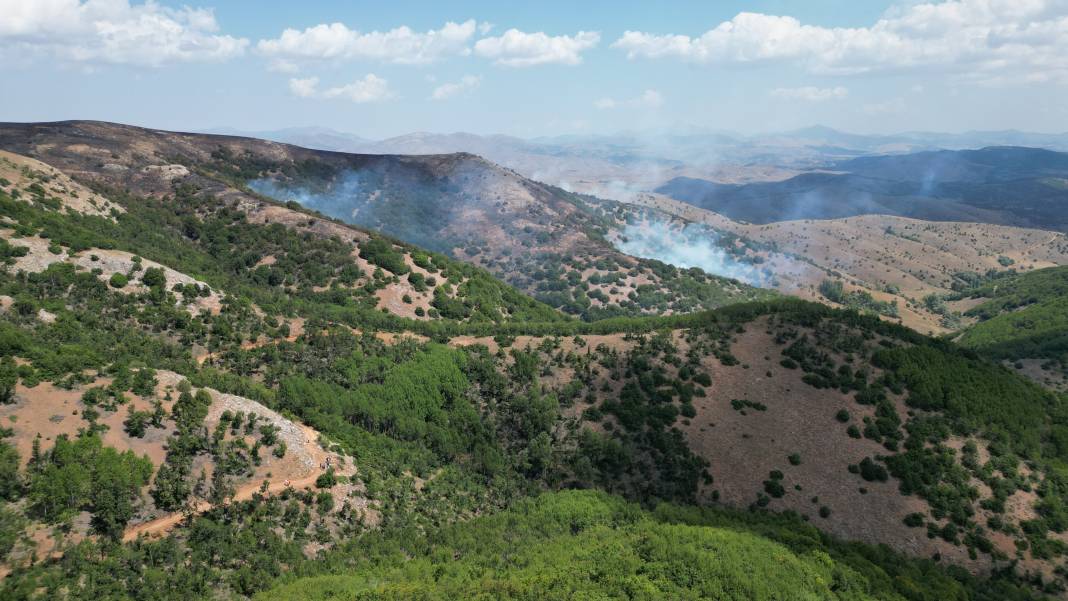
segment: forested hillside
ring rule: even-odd
[[[1020,274],[1005,273],[959,293],[954,297],[968,306],[963,315],[971,320],[956,339],[961,345],[975,350],[993,359],[1007,362],[1037,381],[1057,390],[1068,390],[1068,267],[1054,267]]]
[[[1033,272],[994,279],[977,288],[966,291],[960,295],[982,301],[965,314],[980,321],[966,330],[959,339],[962,345],[978,349],[993,356],[1012,359],[1025,357],[1059,359],[1068,351],[1068,267],[1054,267]]]
[[[1064,464],[1068,457],[1064,400],[961,348],[855,312],[784,299],[667,315],[581,320],[530,298],[477,267],[232,188],[216,175],[167,179],[147,166],[119,182],[84,160],[64,169],[22,158],[0,182],[0,421],[0,551],[5,571],[0,597],[15,599],[307,598],[467,598],[487,586],[501,598],[593,596],[856,599],[1031,599],[1063,592]]]

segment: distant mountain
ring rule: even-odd
[[[1046,133],[1024,132],[1013,130],[1001,131],[975,131],[956,134],[921,132],[900,133],[901,137],[911,139],[929,146],[950,149],[980,148],[990,146],[1021,146],[1045,148],[1053,150],[1068,151],[1068,133]]]
[[[760,223],[799,219],[826,219],[868,214],[884,214],[939,221],[970,221],[1068,231],[1068,154],[1039,149],[1015,147],[992,147],[973,151],[938,151],[899,155],[874,156],[834,162],[827,166],[835,171],[812,171],[783,181],[746,184],[722,184],[696,178],[676,178],[659,187],[657,192],[734,219]]]
[[[1038,147],[1068,151],[1068,134],[1036,134],[1014,131],[949,134],[914,132],[889,135],[852,134],[821,125],[786,132],[750,135],[714,130],[690,130],[658,133],[628,132],[613,134],[579,134],[525,138],[503,135],[481,135],[463,132],[445,133],[417,132],[376,141],[326,128],[304,127],[265,131],[242,131],[224,128],[209,133],[268,139],[312,149],[369,154],[427,155],[461,152],[475,154],[538,181],[574,191],[631,203],[637,195],[654,189],[675,178],[693,178],[721,183],[748,183],[785,179],[801,170],[824,169],[857,157],[1005,145]]]
[[[202,131],[202,133],[264,139],[303,147],[311,149],[345,152],[356,152],[374,142],[356,135],[321,127],[293,127],[276,130],[258,131],[248,131],[231,128],[216,128]]]
[[[960,133],[920,132],[906,132],[891,134],[859,134],[844,132],[828,127],[818,125],[780,133],[763,134],[744,137],[747,142],[760,146],[777,146],[788,142],[815,148],[838,148],[856,152],[877,153],[895,153],[942,149],[953,150],[972,149],[991,146],[1025,146],[1068,151],[1068,133],[1055,134],[1024,132],[1014,130],[992,131],[976,131]]]
[[[500,157],[519,152],[547,156],[627,156],[674,161],[684,161],[704,156],[705,160],[728,149],[743,152],[720,160],[748,161],[761,154],[790,162],[801,149],[807,149],[826,158],[864,154],[898,154],[932,150],[959,150],[998,146],[1019,146],[1068,151],[1068,133],[1040,133],[1011,130],[950,133],[916,131],[891,134],[855,134],[820,125],[787,131],[745,135],[734,132],[700,131],[653,134],[638,132],[614,134],[577,134],[523,138],[499,134],[481,135],[464,132],[444,133],[416,132],[379,140],[374,140],[324,127],[299,127],[259,131],[218,128],[203,131],[207,133],[259,138],[324,150],[381,154],[438,154],[456,152],[469,152],[505,164]]]

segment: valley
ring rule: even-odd
[[[875,215],[751,225],[651,193],[624,204],[536,183],[472,155],[401,157],[324,153],[258,140],[163,132],[95,122],[0,126],[0,255],[0,379],[5,508],[0,515],[0,547],[9,570],[0,591],[100,594],[97,576],[73,586],[64,574],[123,574],[110,584],[164,596],[183,586],[235,596],[344,598],[370,587],[423,587],[437,557],[421,555],[427,536],[482,567],[487,560],[456,537],[495,535],[499,517],[525,510],[522,540],[539,540],[530,561],[577,561],[596,540],[630,540],[637,530],[719,541],[741,557],[778,553],[793,563],[783,583],[826,571],[855,598],[908,598],[913,581],[936,582],[963,598],[1024,598],[1063,591],[1063,438],[1068,426],[1061,392],[1028,381],[1031,359],[1060,360],[1059,323],[1045,317],[1024,343],[1004,339],[1000,321],[1029,310],[1056,314],[1068,244],[1058,232],[989,224],[927,221]],[[387,550],[398,545],[420,558],[414,572],[398,574]],[[710,563],[711,586],[752,581]],[[588,586],[581,569],[557,575],[567,586]],[[359,555],[363,569],[342,575],[330,571]],[[669,578],[654,581],[660,591],[684,585]],[[463,577],[448,585],[453,592],[472,590]]]

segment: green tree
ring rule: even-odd
[[[14,501],[21,495],[22,489],[22,478],[19,471],[20,462],[18,453],[14,446],[3,441],[0,441],[0,498],[9,501]]]
[[[18,379],[18,368],[13,359],[9,356],[0,358],[0,403],[4,404],[8,404],[13,402],[15,398],[15,392]]]
[[[153,467],[151,461],[146,457],[138,457],[130,451],[120,453],[109,447],[104,447],[96,459],[93,469],[93,479],[91,496],[93,523],[99,532],[115,540],[121,539],[126,525],[134,514],[134,501],[138,496],[140,490],[148,481],[151,476]]]
[[[125,432],[129,435],[136,438],[142,438],[145,436],[148,423],[152,415],[147,412],[134,410],[133,406],[129,406],[128,415],[123,423]]]
[[[162,268],[155,267],[146,269],[141,278],[142,283],[149,288],[158,288],[166,285],[166,278]]]
[[[154,369],[148,368],[140,368],[134,375],[131,390],[136,394],[143,397],[152,396],[155,392],[155,388],[157,384],[156,373]]]
[[[124,287],[128,284],[128,278],[126,275],[119,272],[115,272],[109,279],[109,283],[113,288],[120,289]]]

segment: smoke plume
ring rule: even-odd
[[[657,260],[682,268],[699,268],[707,273],[735,279],[756,286],[765,285],[771,275],[752,262],[742,260],[733,253],[716,232],[706,227],[691,223],[683,227],[674,226],[664,221],[654,220],[627,224],[615,239],[615,245],[620,251],[633,256]]]

